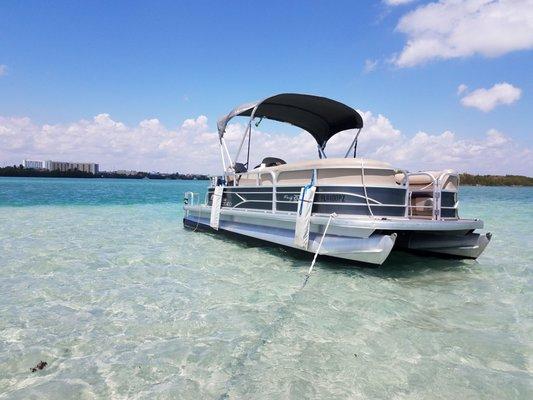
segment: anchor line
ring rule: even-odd
[[[331,213],[314,256],[313,260],[302,285],[291,295],[289,301],[277,309],[277,318],[264,329],[261,332],[259,339],[232,364],[232,369],[236,371],[231,376],[226,382],[224,393],[217,398],[220,400],[224,400],[229,398],[229,393],[233,387],[237,384],[238,380],[242,375],[241,371],[245,366],[245,362],[254,358],[257,354],[262,346],[279,331],[283,325],[283,321],[290,316],[287,311],[289,308],[295,301],[306,285],[312,272],[325,237],[332,219],[336,217],[337,213]]]
[[[201,212],[200,210],[197,217],[196,215],[196,225],[192,231],[193,233],[196,232],[199,226],[200,221],[199,223]]]
[[[289,301],[279,307],[276,313],[278,317],[260,332],[260,336],[235,362],[231,364],[230,368],[234,371],[226,382],[225,387],[225,391],[217,398],[220,400],[229,399],[229,393],[237,384],[239,380],[243,375],[242,371],[245,367],[246,360],[254,360],[259,352],[261,347],[267,343],[284,325],[284,320],[290,317],[288,310],[291,304],[295,301],[295,296],[300,292],[300,288],[296,292],[291,295]]]
[[[330,214],[330,215],[327,223],[321,238],[317,249],[314,255],[312,262],[304,280],[300,289],[301,290],[305,287],[308,281],[313,269],[322,246],[323,242],[332,219],[336,217],[338,215],[335,213]]]

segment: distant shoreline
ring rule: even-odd
[[[128,174],[123,174],[115,172],[99,172],[95,174],[88,172],[75,170],[63,171],[56,170],[52,171],[32,169],[26,169],[21,166],[13,166],[11,167],[0,167],[0,177],[29,177],[52,178],[68,178],[107,179],[111,178],[118,179],[143,179],[166,180],[210,180],[210,176],[202,174],[191,174],[169,173],[170,174],[157,173],[139,172]]]
[[[96,174],[76,170],[70,171],[50,171],[30,169],[25,169],[20,166],[18,167],[14,166],[12,167],[0,167],[0,177],[36,177],[59,178],[83,178],[94,179],[99,178],[107,179],[111,178],[118,179],[143,179],[166,180],[209,180],[210,176],[203,174],[187,174],[173,173],[167,174],[159,173],[137,172],[133,174],[123,174],[115,172],[100,172]],[[460,174],[460,184],[463,186],[513,186],[526,187],[533,186],[533,177],[517,175],[476,175],[465,173]]]
[[[519,186],[526,187],[533,186],[533,178],[525,176],[517,175],[507,175],[503,176],[497,175],[474,175],[466,173],[462,173],[460,176],[460,185],[465,186]]]

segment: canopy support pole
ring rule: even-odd
[[[227,147],[226,142],[224,138],[222,138],[223,145],[227,156],[229,160],[230,165],[232,164],[232,160]]]
[[[357,148],[358,138],[360,134],[362,128],[359,128],[359,129],[356,134],[353,141],[352,142],[346,153],[344,158],[347,158],[353,147],[354,151],[354,156],[352,157],[356,158],[356,154]]]
[[[321,146],[319,145],[317,145],[319,158],[322,159],[327,159],[327,157],[324,150],[325,148],[325,144]]]
[[[219,141],[220,142],[219,145],[220,149],[221,157],[224,173],[226,172],[226,168],[225,157],[223,147],[223,143],[221,138]]]
[[[246,166],[247,172],[249,169],[250,151],[251,143],[251,123],[250,126],[250,131],[248,137],[248,142],[247,157]]]
[[[240,143],[238,150],[235,157],[235,162],[231,164],[234,167],[238,159],[243,146],[246,138],[248,135],[251,129],[251,123],[249,123],[246,128],[245,132]]]
[[[245,140],[247,136],[251,137],[251,129],[252,123],[255,117],[255,114],[257,109],[261,103],[258,103],[253,109],[245,132],[241,141],[239,148],[235,157],[235,163],[233,163],[233,167],[237,161],[242,149]],[[248,159],[249,157],[249,153],[248,154]],[[250,145],[250,140],[249,143]],[[249,151],[249,147],[248,150]]]
[[[224,150],[227,157],[228,158],[229,166],[232,166],[233,164],[232,160],[227,147],[224,137],[223,136],[220,140],[221,154],[223,158],[223,162],[224,172],[228,172],[226,170],[226,166],[224,160],[224,154],[223,150]]]

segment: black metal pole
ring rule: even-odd
[[[249,163],[250,155],[251,137],[251,124],[249,125],[248,140],[247,158],[246,168],[248,172],[249,169]]]

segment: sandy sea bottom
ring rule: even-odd
[[[21,399],[97,398],[264,399],[288,398],[501,399],[531,399],[533,391],[533,294],[532,285],[533,247],[530,233],[533,220],[533,190],[525,188],[461,188],[461,216],[481,218],[494,236],[485,254],[476,261],[447,260],[396,253],[380,269],[356,268],[344,262],[319,261],[306,289],[298,291],[310,262],[275,247],[253,246],[212,235],[183,230],[181,203],[185,190],[205,191],[206,182],[170,181],[71,180],[0,178],[0,398]],[[49,364],[42,371],[30,371],[41,359]]]

